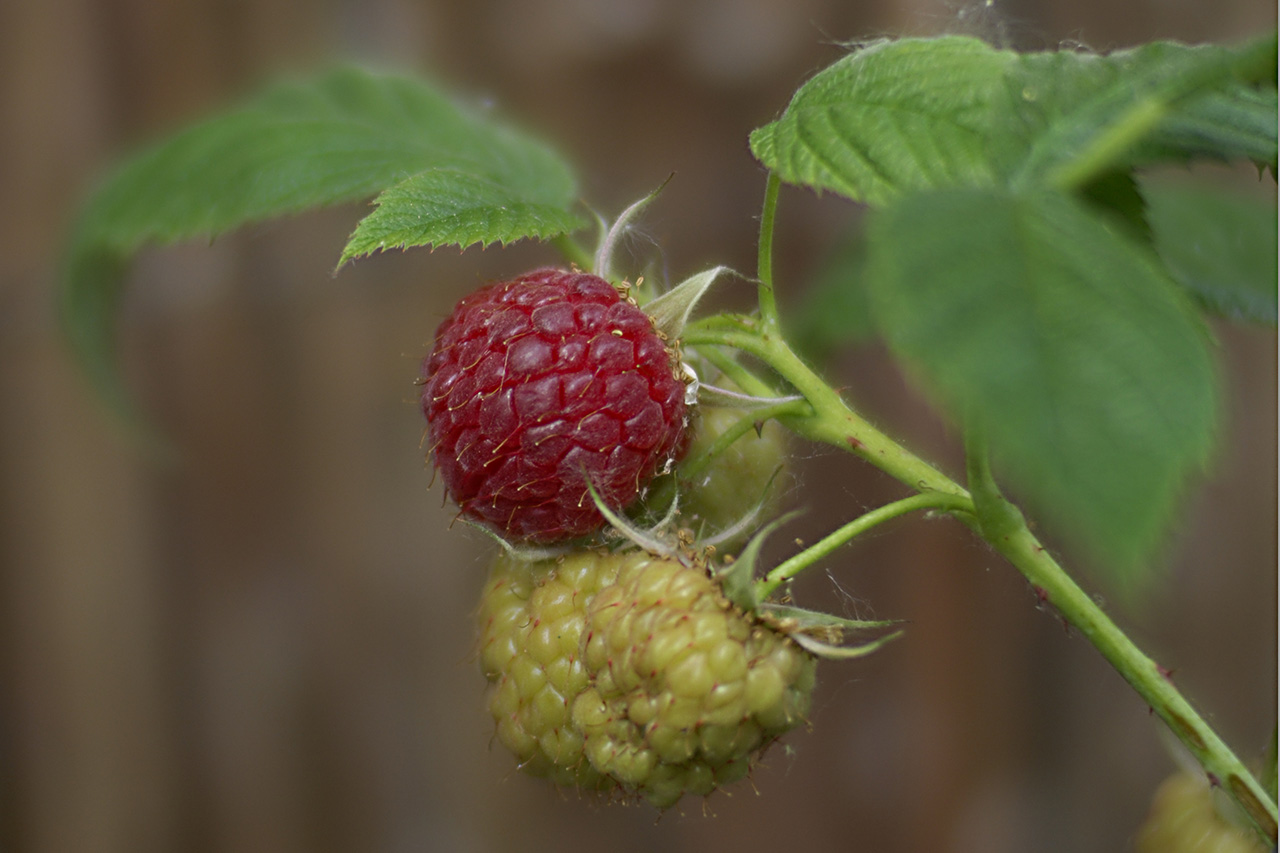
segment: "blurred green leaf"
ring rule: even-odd
[[[127,253],[150,241],[165,243],[195,237],[209,237],[245,223],[325,205],[368,197],[419,172],[442,169],[513,183],[516,191],[532,186],[541,188],[565,209],[574,203],[574,180],[568,167],[543,145],[481,113],[464,109],[422,81],[343,67],[309,82],[278,85],[241,107],[194,126],[125,164],[91,199],[77,233],[77,246],[90,244]]]
[[[836,348],[872,338],[876,332],[864,280],[865,242],[860,228],[845,235],[822,264],[800,303],[788,317],[788,338],[810,359],[821,363]]]
[[[101,393],[126,415],[128,406],[115,366],[113,327],[121,291],[120,273],[129,257],[145,244],[211,237],[244,224],[320,206],[369,197],[395,184],[403,189],[390,200],[413,198],[412,189],[434,184],[451,191],[432,208],[408,209],[395,204],[374,223],[396,214],[398,244],[509,241],[524,236],[548,237],[576,228],[574,179],[567,165],[542,144],[480,112],[463,108],[420,80],[343,67],[308,81],[279,84],[235,109],[204,121],[124,163],[89,199],[72,235],[60,295],[63,318],[73,349]],[[415,212],[442,217],[414,231],[409,217]]]
[[[800,87],[781,117],[751,134],[752,153],[787,182],[828,190],[873,205],[883,205],[901,193],[923,189],[964,186],[1034,185],[1067,180],[1066,187],[1088,183],[1096,175],[1145,163],[1206,157],[1225,159],[1247,157],[1274,168],[1276,143],[1274,74],[1275,34],[1236,48],[1158,42],[1106,55],[1062,51],[1021,54],[996,49],[975,39],[960,36],[877,42],[840,59]]]
[[[1107,55],[1045,53],[1024,55],[1011,69],[1011,84],[1021,87],[1024,110],[1040,109],[1042,120],[1016,178],[1019,182],[1072,188],[1098,174],[1139,165],[1204,158],[1222,160],[1251,157],[1260,163],[1274,165],[1276,156],[1274,93],[1275,33],[1234,48],[1212,45],[1190,46],[1172,42],[1155,42]],[[1263,133],[1267,118],[1251,84],[1271,73],[1272,104],[1269,133]],[[1238,126],[1223,122],[1212,135],[1195,132],[1205,116],[1216,112],[1231,116]]]
[[[1152,235],[1146,212],[1146,204],[1132,170],[1114,170],[1103,173],[1081,187],[1079,192],[1081,199],[1099,213],[1110,217],[1128,229],[1131,235],[1149,245]]]
[[[1169,184],[1144,186],[1156,248],[1175,279],[1197,297],[1208,310],[1233,318],[1277,325],[1278,230],[1279,226],[1275,199],[1265,200],[1222,189]]]
[[[1093,547],[1121,584],[1141,578],[1141,565],[1164,531],[1186,479],[1206,459],[1214,440],[1218,392],[1207,334],[1193,307],[1141,245],[1070,197],[1045,191],[1021,195],[999,190],[963,189],[917,193],[873,215],[869,227],[868,283],[878,326],[893,349],[954,417],[984,429],[995,460],[1035,508],[1058,518]]]
[[[1207,159],[1226,161],[1249,159],[1260,167],[1265,166],[1275,173],[1277,162],[1277,90],[1273,81],[1270,86],[1255,87],[1236,83],[1221,91],[1193,100],[1161,122],[1141,147],[1144,161]]]

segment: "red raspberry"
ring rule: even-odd
[[[461,512],[517,539],[543,543],[597,531],[605,522],[587,491],[587,477],[610,509],[624,509],[681,447],[685,416],[685,389],[676,354],[666,346],[648,317],[604,279],[587,274],[545,268],[484,288],[462,299],[437,331],[434,349],[424,362],[422,403],[438,472]]]

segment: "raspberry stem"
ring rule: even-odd
[[[967,449],[968,478],[974,494],[860,418],[836,392],[801,360],[773,328],[751,317],[722,315],[699,320],[685,329],[685,343],[692,346],[724,346],[736,348],[769,366],[807,400],[811,410],[778,418],[798,435],[852,452],[934,501],[954,500],[951,511],[1014,565],[1046,601],[1085,637],[1139,694],[1200,763],[1210,779],[1223,786],[1247,814],[1257,833],[1271,846],[1277,838],[1277,807],[1273,797],[1166,677],[1167,672],[1141,651],[1056,561],[1030,531],[1020,511],[1004,498],[992,477],[980,437],[971,434]],[[919,507],[899,501],[881,508],[894,515]],[[849,524],[856,526],[870,515],[876,524],[875,511]],[[812,564],[807,558],[790,576]],[[974,514],[963,511],[972,506]]]
[[[1267,791],[1274,799],[1277,795],[1278,780],[1277,751],[1277,739],[1280,732],[1280,727],[1274,725],[1263,759],[1262,782]]]
[[[778,396],[777,389],[772,387],[752,373],[735,359],[715,347],[708,346],[697,349],[698,355],[726,376],[745,392],[758,396]],[[809,409],[807,403],[803,403],[806,413]]]
[[[1053,558],[1030,531],[1020,512],[1003,497],[991,474],[981,437],[971,437],[967,449],[967,464],[979,529],[986,540],[1019,569],[1035,588],[1039,598],[1054,606],[1066,621],[1092,643],[1159,716],[1203,767],[1209,778],[1224,787],[1246,813],[1258,834],[1270,846],[1277,838],[1277,810],[1275,800],[1174,686],[1166,670],[1140,650]]]
[[[788,401],[748,411],[728,429],[716,437],[715,441],[703,452],[686,460],[683,467],[683,477],[688,480],[693,480],[700,474],[719,456],[740,438],[768,420],[774,419],[808,409],[808,405],[802,401]]]
[[[804,438],[833,445],[862,457],[915,490],[942,492],[968,498],[965,489],[874,427],[845,404],[840,395],[819,377],[796,355],[779,335],[761,327],[758,319],[737,315],[718,315],[698,321],[687,327],[683,342],[691,346],[729,346],[756,357],[774,370],[810,403],[812,411],[779,418],[785,425]]]
[[[593,272],[594,260],[592,253],[567,234],[561,234],[552,239],[552,243],[566,261],[572,265],[584,271]]]
[[[781,585],[851,540],[877,525],[917,510],[938,510],[957,513],[971,513],[973,508],[970,501],[958,495],[943,493],[924,492],[886,504],[868,512],[849,522],[810,547],[786,560],[767,573],[765,577],[757,581],[758,600],[765,600]]]
[[[767,178],[765,197],[761,218],[760,236],[758,243],[758,301],[761,318],[766,328],[777,331],[779,324],[773,284],[772,260],[773,233],[779,190],[781,181],[776,172],[770,171]]]

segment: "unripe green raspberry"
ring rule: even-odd
[[[689,524],[705,537],[721,533],[753,514],[766,518],[773,515],[789,485],[787,432],[776,421],[767,421],[760,430],[750,429],[714,458],[702,471],[687,477],[688,464],[676,467],[681,482],[680,507]],[[685,459],[686,463],[698,461],[719,437],[749,414],[744,410],[724,407],[699,406],[690,426],[691,441]],[[717,549],[731,552],[744,543],[757,526],[753,525],[742,534],[719,544]],[[721,376],[716,382],[731,384]]]
[[[572,724],[570,715],[572,703],[593,681],[580,658],[579,647],[585,619],[585,604],[609,578],[599,570],[597,556],[585,552],[565,559],[549,572],[545,565],[502,557],[496,563],[481,598],[479,621],[481,629],[480,659],[482,670],[493,686],[488,705],[497,725],[497,737],[517,758],[523,771],[550,778],[558,784],[570,784],[585,788],[601,788],[606,780],[582,758],[582,735]]]
[[[814,682],[815,659],[780,632],[733,607],[706,573],[642,552],[612,554],[583,551],[555,562],[529,563],[501,556],[484,591],[480,615],[482,668],[494,687],[489,701],[500,738],[528,772],[584,788],[605,789],[617,786],[665,809],[686,793],[704,795],[747,774],[755,754],[805,718]]]
[[[1134,849],[1139,853],[1245,853],[1262,853],[1266,849],[1245,829],[1226,820],[1215,807],[1214,790],[1201,775],[1180,771],[1166,779],[1157,790],[1150,812],[1135,839]]]
[[[805,718],[814,681],[814,659],[781,634],[734,609],[709,577],[673,561],[640,557],[626,560],[614,583],[601,589],[587,609],[585,662],[596,677],[595,689],[580,696],[574,703],[573,719],[586,738],[586,752],[598,770],[624,780],[656,806],[672,805],[684,793],[705,794],[748,773],[753,754]]]

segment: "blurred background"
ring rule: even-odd
[[[859,36],[972,32],[1027,49],[1077,42],[1104,50],[1161,37],[1231,41],[1276,25],[1273,0],[1007,1],[991,6],[929,0],[466,0],[179,0],[52,0],[0,4],[0,774],[0,849],[30,851],[755,851],[1123,851],[1160,780],[1175,767],[1153,717],[1092,647],[1043,610],[1020,576],[950,521],[892,524],[844,550],[799,585],[802,604],[911,622],[907,636],[866,660],[823,665],[810,726],[770,752],[750,783],[660,816],[648,807],[609,806],[519,775],[493,735],[473,650],[473,612],[492,546],[456,525],[423,460],[414,378],[434,328],[456,299],[482,282],[557,260],[546,246],[388,253],[330,273],[363,204],[241,230],[211,243],[144,252],[132,270],[120,335],[129,387],[182,451],[178,466],[155,467],[122,440],[64,351],[52,306],[59,242],[78,202],[115,157],[254,88],[264,79],[345,58],[429,74],[548,137],[582,169],[584,197],[610,215],[676,174],[643,223],[676,278],[720,262],[751,271],[764,174],[746,150],[747,132],[777,116],[795,87]],[[1258,754],[1276,721],[1276,337],[1273,331],[1218,326],[1228,400],[1221,455],[1187,500],[1167,556],[1165,581],[1133,607],[1110,607],[1242,754]],[[952,472],[960,471],[955,441],[875,345],[840,352],[829,367],[871,418]],[[787,531],[808,541],[902,489],[855,459],[799,445],[800,500],[810,511]],[[852,205],[789,188],[782,193],[777,251],[784,312],[803,302],[803,286],[856,215]],[[1208,173],[1274,195],[1272,181],[1222,170]],[[1064,551],[1093,590],[1087,562]]]

